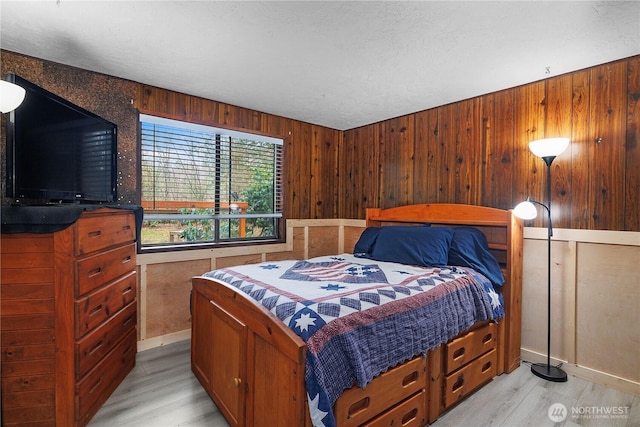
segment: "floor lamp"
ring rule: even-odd
[[[546,380],[557,382],[563,382],[567,381],[567,374],[561,369],[550,364],[551,322],[551,238],[553,234],[551,216],[551,165],[554,159],[564,151],[569,145],[569,138],[548,138],[530,142],[529,147],[533,154],[543,159],[547,166],[547,204],[532,200],[528,197],[526,201],[520,203],[514,209],[514,215],[526,220],[534,219],[537,215],[537,210],[535,205],[540,205],[546,210],[548,226],[547,247],[547,357],[547,362],[532,364],[531,369],[532,373],[537,376]]]

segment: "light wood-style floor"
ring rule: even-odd
[[[500,426],[510,427],[529,426],[608,426],[625,427],[640,426],[640,397],[623,393],[571,376],[566,383],[547,382],[532,375],[527,365],[523,365],[511,374],[499,376],[479,392],[472,395],[437,420],[432,426],[436,427],[453,426],[459,427]],[[127,427],[151,427],[188,426],[227,427],[227,423],[190,371],[190,341],[183,341],[138,353],[136,366],[92,420],[88,427],[108,426]],[[557,423],[552,422],[548,414],[550,405],[561,402],[567,409],[568,415],[564,421]],[[627,413],[614,417],[603,413],[613,410]],[[580,411],[583,415],[573,416],[573,410]],[[584,415],[586,411],[592,412],[590,416]],[[270,425],[278,427],[277,421]]]

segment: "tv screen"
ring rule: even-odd
[[[13,111],[6,115],[7,143],[7,196],[18,202],[29,200],[48,202],[114,202],[116,198],[116,173],[117,129],[116,125],[12,73],[7,80],[25,88],[26,94],[23,103]]]

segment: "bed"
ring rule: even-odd
[[[351,254],[340,254],[308,260],[290,260],[217,270],[192,278],[192,371],[231,426],[281,425],[286,426],[426,425],[497,375],[510,372],[519,366],[522,256],[522,224],[508,210],[457,204],[424,204],[385,209],[367,209],[366,227]],[[480,245],[481,257],[467,257],[468,248],[456,241]],[[488,252],[492,262],[484,262]],[[442,260],[443,250],[450,256]]]

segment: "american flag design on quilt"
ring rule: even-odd
[[[311,416],[314,426],[335,426],[335,419],[331,409],[340,393],[354,384],[363,387],[375,376],[393,366],[436,347],[470,326],[477,321],[500,318],[504,315],[501,298],[487,278],[472,270],[455,267],[427,268],[361,259],[348,254],[337,256],[321,257],[303,261],[282,261],[220,269],[203,275],[231,285],[250,296],[273,313],[307,343],[307,364],[305,378]],[[372,351],[392,355],[395,360],[387,366],[350,359]],[[443,318],[447,319],[444,326],[440,325]],[[408,323],[398,325],[398,319]],[[402,334],[387,331],[402,330]],[[363,350],[364,346],[374,347]]]

